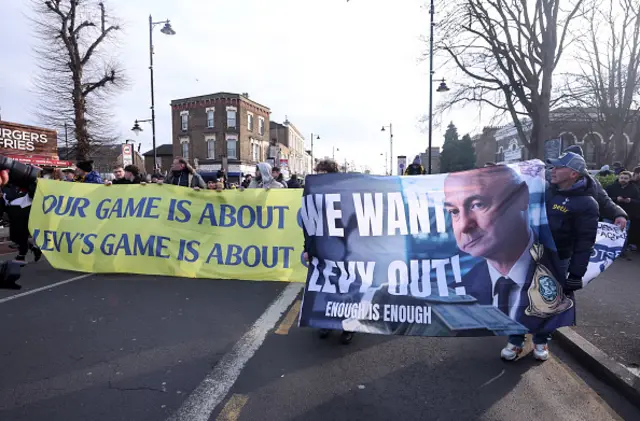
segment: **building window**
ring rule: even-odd
[[[265,134],[265,121],[263,117],[259,117],[259,133],[261,136]]]
[[[227,137],[226,141],[227,147],[227,157],[230,159],[238,159],[237,152],[237,138],[235,137],[229,136],[231,137]]]
[[[184,138],[180,140],[182,155],[183,158],[188,161],[189,159],[189,140],[188,138]]]
[[[236,128],[236,124],[237,110],[235,107],[227,107],[226,112],[227,110],[227,127],[230,128]]]
[[[210,159],[215,159],[215,136],[208,136],[204,138],[207,146],[207,158]]]
[[[180,113],[181,123],[181,129],[182,131],[186,131],[188,130],[188,126],[189,112],[187,111],[183,111]]]
[[[253,131],[253,118],[254,118],[253,114],[248,112],[247,115],[247,123],[248,129],[249,131]]]
[[[582,146],[584,153],[584,158],[587,163],[595,163],[597,160],[599,150],[598,146],[603,143],[603,138],[601,134],[597,132],[589,132],[584,136],[582,140],[583,146]]]
[[[214,120],[215,108],[211,107],[213,108],[208,108],[206,109],[207,117],[207,127],[210,128],[214,128]]]
[[[259,145],[256,143],[252,143],[251,146],[252,157],[252,161],[256,162],[260,162],[261,160],[261,153],[260,155],[261,150],[260,145]]]

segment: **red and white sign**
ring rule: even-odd
[[[127,143],[123,144],[122,145],[122,156],[123,166],[132,165],[133,165],[133,154],[132,145]]]
[[[60,159],[44,156],[37,156],[15,155],[6,155],[6,156],[15,160],[16,161],[40,167],[68,167],[72,166],[72,161],[58,160]]]

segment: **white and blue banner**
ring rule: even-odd
[[[596,239],[596,243],[592,252],[587,270],[583,278],[583,285],[585,286],[611,265],[616,258],[623,252],[628,233],[628,229],[623,231],[616,226],[612,224],[604,222],[599,222],[598,231]]]
[[[432,336],[491,336],[553,331],[559,327],[575,324],[575,301],[572,293],[565,293],[565,279],[548,224],[545,206],[544,164],[540,161],[523,162],[456,173],[413,177],[386,177],[355,174],[329,174],[308,176],[306,180],[301,216],[310,262],[299,326],[384,334]],[[601,226],[592,262],[600,274],[615,258],[624,240],[611,234],[611,227]]]

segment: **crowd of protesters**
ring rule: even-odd
[[[124,166],[120,165],[115,166],[112,171],[112,178],[106,180],[93,168],[93,161],[82,161],[77,163],[76,168],[44,169],[42,173],[43,178],[72,182],[110,185],[137,184],[167,184],[192,188],[196,190],[216,190],[216,191],[262,187],[267,188],[303,188],[303,181],[294,174],[286,181],[282,170],[278,167],[273,167],[267,162],[257,164],[255,173],[245,174],[240,183],[230,182],[224,168],[217,171],[214,179],[205,180],[185,159],[179,157],[174,159],[170,169],[165,175],[159,172],[151,174],[145,174],[135,165]]]
[[[573,297],[573,291],[582,288],[582,281],[596,237],[598,219],[609,220],[624,229],[631,218],[630,244],[635,247],[638,234],[633,228],[634,217],[640,216],[640,167],[631,172],[614,163],[614,172],[618,179],[604,190],[598,179],[588,173],[581,148],[575,145],[568,148],[559,159],[549,160],[550,167],[546,197],[548,222],[561,260],[560,270],[565,278],[563,285],[566,295]],[[226,190],[301,188],[304,184],[294,175],[287,181],[280,168],[271,166],[268,162],[257,163],[254,174],[246,174],[238,185],[230,182],[224,170],[217,171],[215,179],[206,181],[185,159],[177,157],[167,174],[143,174],[135,165],[118,166],[113,169],[113,179],[105,180],[95,171],[91,161],[78,162],[76,170],[43,171],[43,178],[51,178],[63,181],[102,184],[109,186],[124,184],[166,184],[190,188],[196,190],[213,190],[219,192]],[[36,260],[40,259],[41,251],[28,242],[28,211],[18,209],[30,208],[30,200],[20,199],[29,193],[12,197],[5,191],[5,201],[10,215],[12,228],[16,225],[12,239],[19,247],[18,260],[24,261],[27,253],[32,250]],[[523,350],[524,336],[511,336],[507,344],[501,351],[501,357],[506,360],[515,360]],[[550,332],[534,332],[534,357],[545,361],[549,356],[547,344]],[[332,159],[318,162],[315,170],[318,174],[338,172],[338,165]],[[414,160],[407,173],[413,175],[423,175],[424,170],[419,161]],[[314,257],[314,251],[305,237],[304,258],[308,261]],[[353,332],[344,331],[340,333],[341,342],[350,343],[353,337]],[[324,338],[329,335],[329,330],[319,330],[319,335]],[[486,163],[488,167],[497,166],[493,163]],[[602,171],[611,171],[605,167]]]
[[[632,171],[627,171],[623,166],[618,163],[614,163],[614,168],[613,172],[617,177],[613,183],[606,187],[606,191],[610,198],[628,214],[630,222],[627,243],[629,251],[636,251],[640,242],[640,166],[636,166]],[[611,174],[603,174],[601,169],[599,175],[607,176]]]

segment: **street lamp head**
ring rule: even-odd
[[[382,132],[386,131],[386,130],[385,126],[382,126],[381,130]]]
[[[144,130],[140,127],[138,120],[137,120],[136,119],[134,125],[131,130],[137,135],[135,136],[140,135],[138,134]]]
[[[319,134],[316,138],[316,140],[320,140],[320,137]]]
[[[446,92],[450,90],[450,89],[446,84],[445,79],[442,79],[436,91],[439,92]]]
[[[169,20],[167,20],[161,30],[162,33],[168,35],[175,35],[176,33],[172,28]]]

